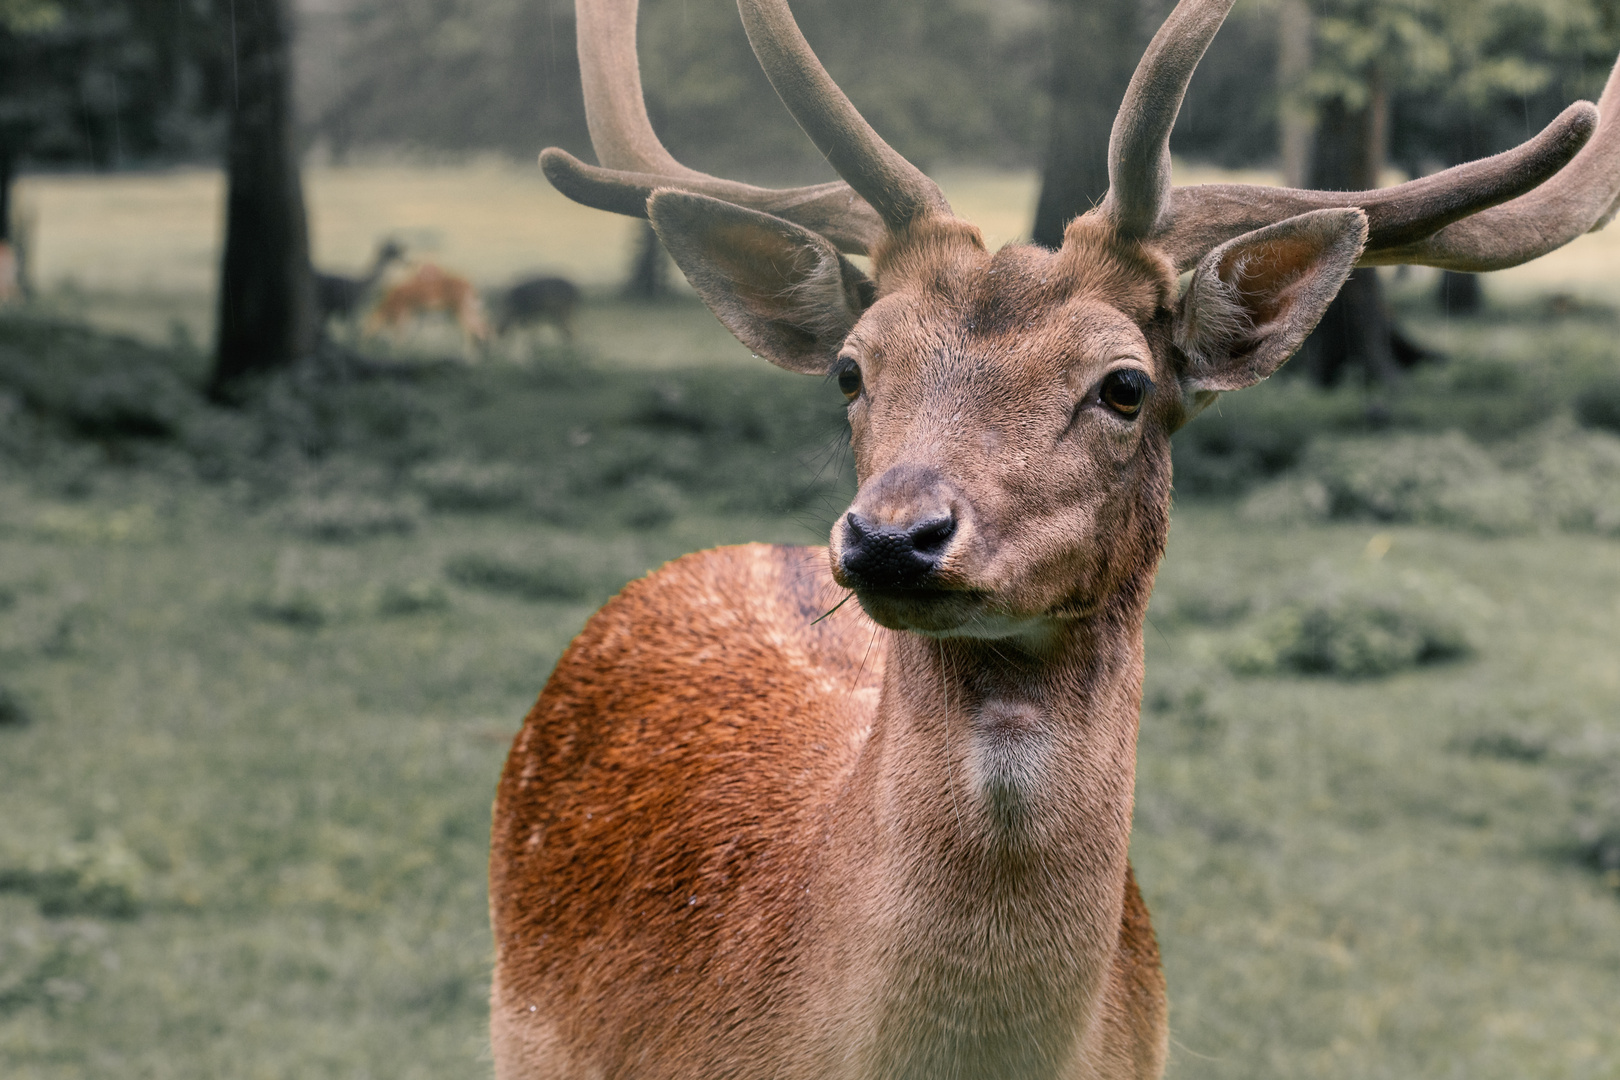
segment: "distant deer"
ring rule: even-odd
[[[482,303],[475,289],[467,279],[445,270],[431,262],[423,262],[407,277],[388,287],[366,322],[366,333],[374,334],[384,327],[396,329],[411,318],[440,311],[453,317],[467,338],[482,343],[491,335]]]
[[[573,340],[573,316],[581,300],[581,293],[578,287],[568,279],[555,276],[537,276],[518,281],[497,297],[495,331],[503,336],[516,327],[544,323],[553,325],[565,340]]]
[[[395,240],[388,239],[379,246],[371,268],[363,276],[356,278],[315,270],[314,274],[319,321],[322,326],[334,318],[345,320],[353,318],[366,298],[377,285],[389,266],[403,257],[406,248]]]
[[[1142,623],[1170,520],[1171,434],[1217,396],[1264,380],[1297,348],[1355,265],[1413,263],[1475,271],[1518,265],[1606,221],[1620,195],[1620,68],[1596,108],[1581,102],[1516,150],[1389,189],[1351,193],[1220,185],[1172,189],[1168,140],[1186,85],[1232,0],[1182,0],[1146,50],[1114,124],[1104,202],[1069,224],[1060,251],[1015,244],[991,253],[931,181],[875,134],[821,68],[781,0],[740,0],[752,48],[791,113],[846,182],[779,192],[695,173],[670,157],[647,123],[635,60],[635,0],[580,0],[579,56],[598,168],[548,149],[542,166],[561,191],[594,207],[647,216],[698,293],[745,345],[783,368],[832,378],[846,398],[859,491],[823,549],[752,545],[691,554],[626,587],[570,645],[513,744],[494,806],[490,892],[495,943],[491,1038],[499,1078],[1083,1078],[1160,1076],[1166,1055],[1166,1002],[1154,935],[1127,861],[1143,663]],[[867,253],[871,277],[842,254]]]

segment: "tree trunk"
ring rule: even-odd
[[[668,260],[662,244],[650,222],[643,222],[638,233],[635,253],[622,295],[627,299],[642,301],[654,301],[664,298],[668,293]]]
[[[11,147],[3,131],[0,131],[0,243],[10,243],[12,239],[12,197],[15,174],[15,158]]]
[[[1065,225],[1100,202],[1108,190],[1107,149],[1112,124],[1135,66],[1139,4],[1136,0],[1054,0],[1052,25],[1051,114],[1047,151],[1032,237],[1034,243],[1053,249],[1061,246]]]
[[[230,124],[225,242],[220,286],[215,361],[209,393],[218,400],[235,398],[245,380],[287,367],[312,353],[318,332],[305,209],[294,137],[290,77],[290,26],[282,0],[250,0],[234,5],[233,37],[236,49],[236,78]]]
[[[1392,324],[1376,269],[1371,268],[1356,268],[1300,351],[1299,360],[1318,386],[1334,386],[1348,369],[1359,369],[1368,382],[1388,384],[1398,376],[1400,367],[1410,367],[1427,354],[1400,334]],[[1353,110],[1341,99],[1328,100],[1319,109],[1308,174],[1309,187],[1327,190],[1368,190],[1376,187],[1385,156],[1388,109],[1387,97],[1375,75],[1367,104]]]

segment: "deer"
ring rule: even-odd
[[[409,276],[389,286],[366,321],[365,332],[372,336],[385,327],[396,329],[413,317],[435,312],[443,312],[454,318],[468,340],[482,342],[489,338],[490,332],[482,303],[476,290],[466,278],[448,271],[431,262],[417,264]]]
[[[493,803],[489,897],[495,950],[490,1035],[498,1078],[1148,1078],[1161,1076],[1167,1056],[1167,996],[1152,924],[1128,859],[1147,603],[1171,518],[1171,435],[1218,396],[1265,380],[1291,356],[1356,265],[1418,264],[1479,272],[1523,263],[1607,222],[1620,195],[1620,68],[1595,106],[1581,101],[1511,151],[1377,192],[1323,192],[1229,184],[1172,187],[1168,138],[1191,75],[1233,0],[1180,0],[1145,51],[1112,126],[1107,197],[1069,224],[1058,251],[1015,243],[991,252],[933,182],[880,138],[821,67],[782,0],[738,0],[755,56],[787,108],[842,179],[801,188],[762,189],[685,168],[661,145],[647,117],[636,63],[636,0],[578,0],[578,46],[596,166],[549,148],[540,163],[554,186],[586,206],[649,219],[694,289],[739,340],[776,366],[834,381],[845,399],[858,489],[823,548],[748,544],[685,555],[631,584],[593,616],[562,656],[514,740]]]
[[[405,247],[396,240],[388,239],[379,246],[371,267],[365,274],[358,278],[315,270],[314,275],[318,318],[322,328],[333,318],[345,320],[353,318],[362,302],[377,285],[390,265],[404,257]]]
[[[497,298],[495,332],[502,337],[516,327],[547,322],[554,326],[565,342],[573,339],[573,316],[582,298],[580,288],[567,278],[556,276],[533,276],[521,279],[510,286]]]

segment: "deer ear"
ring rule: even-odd
[[[702,299],[742,343],[780,367],[809,375],[831,372],[845,337],[876,294],[871,280],[821,236],[778,217],[705,196],[670,190],[655,191],[648,201],[649,216],[662,242]]]
[[[1190,361],[1185,386],[1193,395],[1245,388],[1271,376],[1301,345],[1339,291],[1360,256],[1367,237],[1367,219],[1362,209],[1315,210],[1245,234],[1214,249],[1198,264],[1182,297],[1175,325],[1175,341]]]

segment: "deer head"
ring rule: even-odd
[[[955,217],[939,188],[881,139],[828,77],[781,0],[738,0],[754,51],[786,106],[845,182],[785,190],[753,188],[686,169],[663,149],[646,118],[635,58],[635,0],[580,1],[579,42],[590,128],[601,168],[548,149],[541,164],[559,190],[593,207],[649,217],[678,265],[721,321],[749,348],[787,370],[834,377],[847,399],[860,493],[832,530],[833,574],[883,626],[930,635],[1039,638],[1060,622],[1122,605],[1140,610],[1167,531],[1171,434],[1218,394],[1265,380],[1297,349],[1355,266],[1405,262],[1479,272],[1528,261],[1607,221],[1620,194],[1620,68],[1597,107],[1578,102],[1518,149],[1385,190],[1343,193],[1222,185],[1172,189],[1168,138],[1193,71],[1233,0],[1182,0],[1153,40],[1131,82],[1111,133],[1107,198],[1069,225],[1059,251],[1014,244],[991,254],[973,226]],[[870,255],[870,277],[844,255]]]

